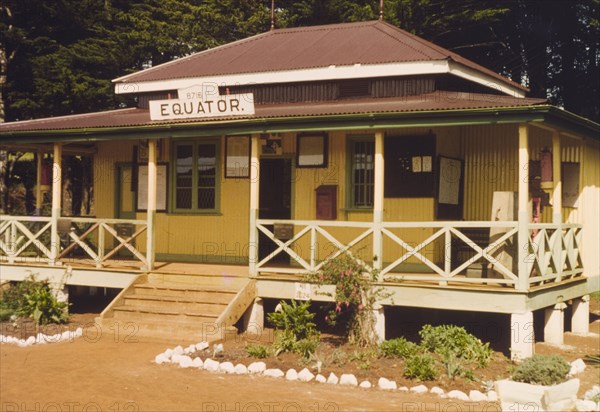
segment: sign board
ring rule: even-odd
[[[232,95],[218,95],[218,89],[213,86],[209,87],[204,87],[200,85],[178,90],[179,99],[159,100],[149,101],[150,116],[151,120],[173,120],[213,117],[246,116],[255,114],[253,94],[251,93]]]
[[[156,207],[157,211],[166,211],[167,207],[167,186],[168,182],[167,175],[167,164],[157,164],[157,192]],[[147,211],[148,191],[148,165],[138,165],[137,196],[137,211]]]

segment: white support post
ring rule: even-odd
[[[58,221],[61,215],[62,172],[62,143],[54,143],[53,152],[52,195],[51,227],[50,262],[51,265],[55,265],[60,252],[60,240],[58,232]]]
[[[562,345],[564,342],[564,309],[566,308],[566,304],[562,303],[557,304],[545,309],[544,337],[544,341],[549,344],[556,345]]]
[[[44,154],[40,150],[36,154],[37,159],[36,166],[36,203],[35,216],[41,216],[42,212],[42,193],[41,182],[42,178],[43,158]]]
[[[383,266],[383,250],[382,229],[384,202],[384,133],[380,131],[375,133],[375,148],[374,171],[374,195],[373,218],[373,268],[377,270],[381,270]],[[382,281],[381,277],[379,280]]]
[[[374,332],[379,343],[383,342],[385,339],[385,313],[383,305],[375,305],[373,309],[374,325]]]
[[[553,148],[552,152],[553,170],[553,189],[552,204],[553,218],[552,220],[554,224],[562,224],[562,192],[561,169],[561,151],[560,136],[558,131],[554,131],[552,137]]]
[[[244,330],[249,334],[256,333],[259,338],[264,330],[264,306],[262,298],[256,298],[253,304],[247,311],[244,316]]]
[[[587,336],[589,333],[589,306],[590,296],[586,295],[579,298],[573,300],[572,314],[571,323],[571,331],[575,334]]]
[[[259,151],[260,137],[258,134],[253,134],[251,138],[250,182],[249,229],[249,245],[248,249],[249,269],[249,274],[253,277],[258,275],[257,267],[258,261],[258,235],[257,224],[259,204],[259,191],[260,169]]]
[[[530,311],[522,313],[515,313],[511,314],[511,345],[510,349],[511,353],[511,359],[515,361],[519,361],[533,356],[535,339],[534,332],[533,313]]]
[[[524,291],[528,289],[529,275],[529,267],[527,259],[529,252],[529,224],[530,220],[529,201],[529,164],[528,141],[528,126],[525,124],[519,124],[519,148],[518,155],[519,159],[518,184],[518,281],[516,287],[517,290]]]
[[[157,160],[157,147],[156,140],[149,139],[148,144],[148,189],[147,193],[148,197],[147,204],[147,233],[146,256],[147,265],[146,270],[150,271],[153,270],[155,258],[155,223],[157,199],[157,168],[156,164]]]

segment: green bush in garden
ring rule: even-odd
[[[514,369],[512,377],[514,381],[543,385],[554,385],[562,382],[567,379],[567,375],[570,369],[570,364],[561,357],[556,355],[541,355],[537,354],[532,357],[527,359],[521,364]]]

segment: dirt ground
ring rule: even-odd
[[[335,386],[313,383],[291,382],[262,377],[220,375],[194,369],[181,369],[173,365],[157,365],[153,363],[155,355],[174,345],[144,342],[118,330],[100,330],[89,327],[83,337],[73,341],[22,348],[7,344],[0,345],[0,411],[250,411],[336,411],[340,410],[401,411],[500,411],[499,404],[483,403],[466,403],[441,399],[431,394],[421,395]],[[566,333],[564,347],[558,348],[540,343],[536,345],[536,353],[556,353],[570,360],[592,354],[597,355],[600,350],[600,319],[591,324],[593,335],[585,338]],[[595,384],[600,384],[600,370],[589,367],[579,377],[582,382],[580,395]],[[72,326],[92,324],[94,314],[74,316]],[[388,376],[394,369],[393,362],[386,370],[370,369],[380,376]],[[399,385],[415,386],[419,382],[398,380]],[[266,360],[268,367],[286,367]],[[363,370],[354,371],[359,377]],[[425,383],[429,388],[434,383]]]

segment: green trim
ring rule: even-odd
[[[189,123],[160,124],[124,127],[90,128],[32,131],[0,132],[0,143],[6,144],[15,143],[71,142],[78,141],[90,142],[108,140],[130,140],[171,137],[181,139],[196,137],[211,137],[223,135],[239,135],[257,133],[272,133],[372,129],[499,124],[511,124],[529,122],[546,122],[553,126],[560,127],[600,140],[600,124],[550,105],[474,109],[423,111],[392,113],[376,113],[341,115],[291,117],[248,119]]]
[[[248,265],[249,261],[247,256],[216,255],[196,255],[182,254],[160,253],[156,253],[156,261],[191,263],[208,263],[215,264]]]

